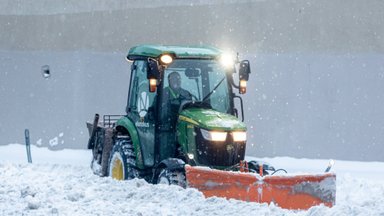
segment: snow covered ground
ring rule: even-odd
[[[194,189],[184,189],[173,186],[148,184],[144,180],[116,181],[110,178],[103,178],[93,175],[89,167],[91,152],[84,150],[73,150],[51,151],[45,148],[31,147],[33,164],[28,164],[25,151],[25,146],[17,144],[0,146],[0,215],[317,215],[375,215],[384,216],[384,162],[362,162],[336,161],[333,171],[337,173],[337,204],[332,208],[317,206],[305,211],[293,211],[282,209],[274,205],[261,204],[215,198],[206,198],[198,191]],[[327,160],[299,159],[283,157],[279,158],[261,158],[278,168],[284,168],[291,172],[322,172],[327,164]]]

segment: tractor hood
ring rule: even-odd
[[[179,116],[179,120],[188,122],[206,130],[234,131],[246,131],[246,127],[245,123],[241,122],[234,116],[216,111],[211,109],[195,108],[190,108],[182,111]]]

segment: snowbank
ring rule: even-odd
[[[317,206],[305,211],[289,211],[273,205],[253,203],[217,198],[206,198],[198,191],[194,189],[183,189],[175,186],[157,185],[148,184],[144,180],[116,181],[110,178],[103,178],[93,175],[89,167],[91,151],[75,150],[50,151],[44,148],[38,148],[32,145],[32,156],[33,164],[28,164],[25,153],[25,145],[8,145],[0,147],[0,215],[257,215],[384,215],[384,163],[377,163],[337,161],[334,168],[338,175],[337,184],[337,204],[332,208]],[[290,171],[299,171],[301,166],[304,172],[318,172],[326,167],[327,161],[320,160],[285,158],[266,158],[264,159],[277,167],[283,167]],[[371,173],[367,177],[366,173]]]

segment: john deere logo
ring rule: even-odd
[[[137,107],[138,107],[138,111],[140,118],[144,118],[146,115],[148,111],[149,103],[149,98],[147,92],[141,92],[141,94],[139,96]]]

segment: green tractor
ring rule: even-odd
[[[213,47],[199,46],[176,46],[140,45],[130,49],[127,58],[131,63],[131,74],[126,111],[126,115],[104,115],[103,121],[99,123],[99,115],[96,113],[93,124],[87,123],[90,134],[88,149],[92,149],[93,159],[91,166],[94,172],[101,176],[108,176],[120,180],[127,180],[135,178],[142,178],[151,183],[161,183],[177,185],[184,187],[195,187],[201,191],[210,190],[206,195],[214,195],[237,198],[245,200],[251,200],[244,195],[237,197],[238,191],[250,186],[241,184],[241,189],[227,190],[222,193],[218,191],[226,187],[206,188],[210,185],[221,185],[226,184],[239,185],[238,178],[245,179],[252,173],[253,180],[256,174],[261,177],[274,171],[273,167],[253,161],[249,162],[244,161],[246,146],[247,129],[244,123],[243,100],[233,91],[237,88],[240,94],[246,93],[246,85],[250,72],[250,65],[248,60],[240,61]],[[232,180],[230,171],[246,171]],[[234,108],[237,103],[240,109]],[[238,77],[233,76],[238,72]]]
[[[126,110],[127,114],[123,116],[113,115],[106,115],[102,126],[96,128],[94,124],[88,124],[91,136],[88,148],[93,149],[94,156],[93,169],[101,175],[108,175],[121,180],[136,178],[143,178],[152,183],[163,182],[167,181],[172,184],[185,185],[184,165],[189,164],[193,166],[205,166],[223,169],[239,164],[245,155],[246,133],[246,125],[241,121],[237,119],[238,112],[234,104],[234,99],[240,97],[235,95],[232,87],[239,88],[235,83],[233,77],[235,70],[234,59],[215,48],[207,47],[188,47],[143,45],[131,48],[126,59],[132,61],[131,70],[131,77]],[[241,61],[240,66],[240,78],[242,85],[239,93],[245,93],[245,83],[249,78],[250,69],[248,61]],[[180,85],[172,88],[173,81]]]

